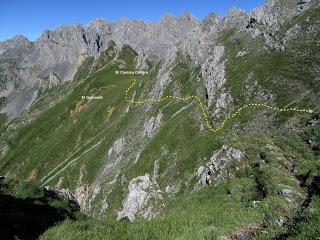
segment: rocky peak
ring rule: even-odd
[[[107,24],[108,23],[104,20],[106,19],[101,18],[97,18],[93,20],[87,24],[88,28],[90,26],[99,26]]]
[[[171,27],[171,29],[167,29],[167,30],[175,31],[182,28],[187,28],[185,27],[191,28],[198,24],[199,22],[199,20],[194,16],[188,12],[184,12],[183,14],[177,17],[172,15],[168,13],[161,17],[159,23],[157,24],[159,28]],[[151,23],[151,25],[155,25],[153,24]]]
[[[33,43],[26,38],[25,36],[21,35],[16,35],[14,37],[3,42],[0,42],[0,55],[4,53],[5,52],[7,52],[6,56],[1,56],[4,57],[18,57],[21,53],[26,52],[22,50],[26,50],[27,52],[28,50],[33,48]],[[10,51],[10,54],[8,54],[7,50],[11,50],[10,49],[15,51]],[[19,48],[22,52],[20,51],[19,53],[13,49],[19,50]]]
[[[252,11],[251,16],[253,18],[260,24],[265,26],[269,32],[273,32],[278,31],[280,26],[289,19],[298,14],[303,10],[307,8],[312,1],[310,0],[306,1],[296,0],[267,0],[264,5],[257,8]]]
[[[33,43],[29,41],[25,36],[21,35],[15,35],[13,38],[6,41],[4,43],[6,42],[9,46],[10,43],[12,47],[25,46],[29,46]]]
[[[209,31],[212,27],[213,26],[217,26],[220,21],[221,20],[219,16],[215,13],[209,13],[203,20],[202,19],[201,26],[205,31]]]
[[[47,44],[48,41],[55,44],[70,43],[70,41],[76,41],[82,35],[83,29],[80,24],[76,24],[74,25],[64,25],[60,26],[55,30],[44,30],[42,34],[39,39],[36,40],[35,44],[43,43]]]
[[[164,14],[164,15],[160,17],[160,21],[159,21],[160,23],[164,22],[162,23],[173,21],[177,18],[175,16],[169,13],[168,13]]]
[[[234,27],[238,29],[240,28],[241,30],[246,23],[248,19],[249,15],[247,12],[241,9],[237,8],[233,8],[228,11],[227,15],[223,18],[224,26],[226,28]]]
[[[184,12],[180,17],[179,15],[179,20],[183,21],[184,22],[198,22],[198,19],[190,13],[188,12]]]

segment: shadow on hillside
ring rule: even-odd
[[[8,195],[0,194],[0,239],[10,240],[11,239],[16,239],[25,240],[36,239],[45,231],[52,226],[58,222],[63,220],[68,217],[73,218],[66,211],[60,208],[56,208],[51,206],[47,204],[45,199],[36,199],[30,198],[24,199],[16,198],[12,196]]]

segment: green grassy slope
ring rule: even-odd
[[[51,229],[44,234],[41,239],[55,239],[62,235],[66,239],[86,239],[90,238],[107,239],[219,239],[223,236],[235,237],[242,233],[251,235],[258,239],[272,239],[278,236],[283,236],[287,231],[294,237],[302,236],[306,234],[317,236],[315,227],[319,223],[317,215],[319,196],[315,193],[313,198],[315,202],[310,205],[309,220],[300,222],[296,227],[296,233],[290,233],[291,225],[285,226],[277,226],[277,220],[281,218],[294,218],[296,213],[293,209],[299,209],[297,204],[302,203],[307,194],[309,187],[300,187],[296,177],[310,175],[305,181],[311,181],[314,175],[319,176],[319,162],[309,147],[305,145],[303,137],[306,132],[316,130],[309,126],[301,130],[300,134],[283,137],[284,132],[278,136],[268,137],[257,136],[253,137],[245,137],[233,141],[232,144],[246,152],[246,166],[241,168],[241,164],[233,166],[234,177],[216,186],[209,186],[192,193],[182,193],[174,199],[168,199],[165,209],[161,215],[149,221],[140,220],[133,223],[121,222],[106,217],[94,218],[89,218],[75,222],[69,221]],[[294,193],[290,201],[279,193],[283,186],[293,189]],[[296,166],[303,165],[303,171],[298,168],[295,176],[291,173],[291,154],[296,156]],[[280,151],[272,154],[266,147],[267,143]],[[291,143],[283,142],[283,139],[290,139],[295,138]],[[312,233],[303,231],[308,228],[312,229]],[[265,229],[261,235],[261,228]],[[253,205],[253,200],[258,201]],[[242,170],[236,170],[237,166]]]
[[[280,39],[288,29],[296,24],[303,26],[300,34],[282,51],[271,49],[264,44],[263,38],[251,39],[247,33],[230,30],[223,33],[218,43],[225,46],[226,72],[226,89],[233,99],[231,110],[248,103],[261,102],[279,107],[297,107],[315,109],[315,114],[277,113],[267,110],[247,110],[227,124],[224,129],[214,134],[206,129],[201,112],[196,102],[167,101],[130,106],[123,96],[135,78],[139,84],[129,93],[135,100],[158,97],[154,92],[158,85],[160,70],[164,62],[148,62],[148,76],[115,75],[116,69],[135,70],[138,54],[128,46],[119,49],[113,44],[97,59],[87,59],[77,73],[76,81],[64,90],[52,89],[46,96],[63,95],[59,102],[43,112],[28,124],[22,124],[13,132],[4,133],[1,139],[9,145],[10,150],[0,162],[0,173],[12,178],[34,180],[44,185],[56,185],[63,176],[62,186],[75,191],[80,186],[100,186],[100,191],[92,202],[91,216],[77,221],[67,221],[43,234],[42,239],[102,239],[215,239],[223,237],[237,237],[247,234],[257,239],[269,239],[285,237],[304,239],[305,229],[313,229],[310,234],[318,234],[314,226],[318,224],[319,192],[313,185],[319,175],[319,152],[320,134],[319,124],[313,124],[319,117],[319,79],[317,70],[320,65],[320,56],[316,50],[318,42],[311,39],[319,39],[319,28],[312,34],[306,34],[309,22],[319,23],[319,12],[317,8],[307,11],[283,27],[276,36]],[[157,185],[164,194],[167,186],[180,185],[180,191],[174,196],[163,194],[163,202],[154,207],[161,212],[158,217],[149,221],[138,219],[135,223],[119,222],[115,219],[128,192],[128,181],[138,176],[154,172],[156,161],[159,166]],[[197,95],[206,103],[203,82],[194,79],[201,79],[200,66],[195,66],[189,57],[179,53],[171,65],[171,81],[163,89],[163,96],[169,95],[182,96]],[[198,191],[193,191],[197,178],[193,175],[200,165],[204,165],[222,145],[230,145],[242,151],[244,155],[241,161],[230,164],[224,181],[216,181]],[[141,134],[145,129],[145,123],[160,112],[162,116],[160,124],[154,134],[149,138]],[[126,143],[115,156],[107,153],[120,138]],[[107,196],[108,208],[101,216],[97,216],[100,211],[102,199]],[[103,95],[103,100],[82,100],[80,96]],[[44,99],[30,110],[30,114],[48,102]],[[293,190],[289,197],[282,193],[284,188]],[[236,57],[238,51],[247,51],[247,56]],[[287,224],[278,224],[281,219],[289,219]],[[115,169],[104,171],[111,164]]]

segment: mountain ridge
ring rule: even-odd
[[[274,29],[283,20],[279,21],[279,17],[286,19],[298,14],[298,6],[306,5],[305,10],[311,2],[298,5],[300,1],[284,3],[289,8],[283,8],[288,14],[280,12],[273,15],[269,13],[274,10],[275,1],[269,0],[262,6],[248,13],[238,9],[232,9],[223,19],[214,14],[210,14],[200,22],[188,12],[177,17],[166,15],[157,22],[147,23],[143,21],[137,21],[121,20],[109,23],[98,19],[84,26],[79,24],[59,26],[55,31],[45,30],[41,36],[34,42],[28,41],[25,37],[19,36],[0,44],[0,56],[2,69],[5,69],[2,79],[0,95],[3,99],[1,112],[5,113],[11,118],[18,116],[31,105],[40,88],[48,88],[59,83],[72,80],[84,59],[90,56],[96,56],[107,47],[109,41],[115,41],[118,46],[128,44],[136,50],[143,57],[169,58],[172,54],[180,49],[189,54],[196,63],[203,63],[211,53],[204,50],[215,44],[218,32],[223,30],[225,26],[229,28],[234,26],[240,30],[244,30],[251,18],[256,18],[260,25],[266,25],[269,32],[268,25],[272,25]],[[13,110],[12,105],[19,105],[19,98],[30,99],[26,105]],[[266,34],[266,41],[275,44],[270,36]],[[24,89],[32,92],[26,96],[20,91]],[[253,34],[261,34],[256,28]],[[20,69],[18,72],[15,65]]]

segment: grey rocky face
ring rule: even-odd
[[[135,220],[136,216],[141,215],[145,219],[149,219],[155,216],[155,214],[152,210],[152,206],[148,203],[153,199],[162,199],[161,192],[158,188],[157,183],[150,181],[150,177],[147,173],[146,175],[135,178],[130,181],[128,189],[129,192],[127,197],[123,204],[123,208],[118,214],[118,220],[129,219],[127,220],[131,221]]]
[[[187,12],[177,18],[169,14],[162,16],[159,22],[130,21],[125,18],[115,22],[107,22],[102,19],[97,19],[84,26],[77,24],[70,26],[64,25],[53,31],[47,29],[34,43],[20,35],[0,43],[0,96],[4,98],[4,103],[0,107],[2,112],[13,118],[18,116],[33,103],[34,97],[23,96],[26,102],[22,104],[20,100],[25,91],[35,91],[39,88],[49,88],[62,82],[72,80],[78,68],[85,58],[89,56],[98,56],[101,51],[105,50],[112,39],[120,48],[124,44],[128,44],[139,53],[148,57],[167,58],[177,51],[182,51],[189,55],[196,64],[202,65],[206,60],[214,55],[216,42],[222,31],[233,28],[239,31],[250,31],[254,37],[261,34],[265,37],[270,46],[280,48],[269,35],[278,30],[281,25],[289,18],[296,15],[308,7],[314,1],[282,0],[268,0],[264,5],[256,9],[251,14],[238,9],[232,9],[223,19],[215,14],[209,14],[204,20],[200,21]],[[13,102],[20,106],[12,106]]]

